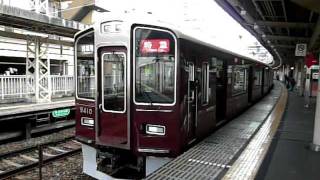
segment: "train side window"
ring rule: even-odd
[[[247,89],[247,69],[242,67],[235,67],[233,73],[233,85],[232,94],[235,95],[245,93]]]
[[[94,100],[96,93],[95,95],[96,90],[95,83],[95,72],[94,51],[94,35],[93,31],[83,35],[76,39],[75,45],[76,73],[76,90],[77,88],[76,94],[77,98],[88,100]]]
[[[202,86],[201,91],[202,89],[202,104],[208,104],[209,100],[209,66],[207,62],[203,62],[202,67]]]

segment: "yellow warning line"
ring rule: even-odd
[[[247,146],[239,157],[231,167],[223,178],[223,180],[245,179],[246,180],[250,179],[254,179],[261,165],[270,145],[275,134],[277,130],[283,115],[286,107],[288,97],[288,93],[286,89],[283,84],[279,83],[282,89],[281,96],[275,107],[266,120],[260,129],[253,138]]]

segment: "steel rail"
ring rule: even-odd
[[[49,163],[75,154],[81,151],[81,147],[78,148],[74,149],[73,149],[63,153],[58,154],[52,157],[49,157],[45,159],[41,162],[38,160],[37,162],[29,163],[20,167],[19,167],[0,173],[0,179],[3,179],[8,178],[21,173],[28,171],[37,167],[39,167],[40,163],[42,164],[40,165],[45,165]],[[59,141],[45,143],[43,144],[30,147],[6,153],[0,155],[0,159],[2,159],[6,157],[15,157],[15,155],[22,153],[31,152],[39,149],[38,146],[46,147],[50,145],[56,145],[54,144],[64,143],[71,140],[75,138],[76,137],[69,137]]]

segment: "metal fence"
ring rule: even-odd
[[[62,76],[58,75],[53,75],[51,76],[52,90],[52,95],[60,94],[69,95],[73,94],[75,89],[74,81],[74,77],[70,75],[66,75]]]
[[[33,96],[34,96],[35,92],[33,86],[34,88],[34,83],[33,79],[29,79],[30,81],[31,82],[27,83],[27,79],[25,75],[14,75],[4,76],[0,75],[0,100],[11,99],[18,99],[29,98]],[[51,80],[51,92],[52,92],[51,96],[53,97],[68,96],[72,96],[74,92],[74,80],[73,76],[67,75],[52,75],[50,76]]]

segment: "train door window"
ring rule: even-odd
[[[247,89],[247,69],[243,67],[241,67],[235,66],[233,73],[233,85],[232,94],[235,95],[245,93]]]
[[[93,100],[95,97],[95,73],[94,52],[94,35],[93,31],[83,35],[76,39],[75,46],[76,52],[75,56],[76,62],[76,90],[77,88],[76,94],[77,98],[84,99],[89,99]]]
[[[125,92],[126,94],[125,85],[126,74],[125,71],[125,60],[126,58],[125,53],[116,52],[114,53],[105,53],[102,55],[103,63],[103,81],[102,85],[103,89],[103,110],[105,111],[109,111],[124,112],[125,110]]]
[[[202,93],[201,93],[202,95],[202,104],[208,104],[209,100],[209,66],[207,62],[204,62],[202,65],[202,89],[201,87]]]
[[[255,80],[254,78],[254,84],[257,86],[261,86],[262,82],[262,71],[259,69],[258,68],[255,72],[255,77],[254,75]]]

